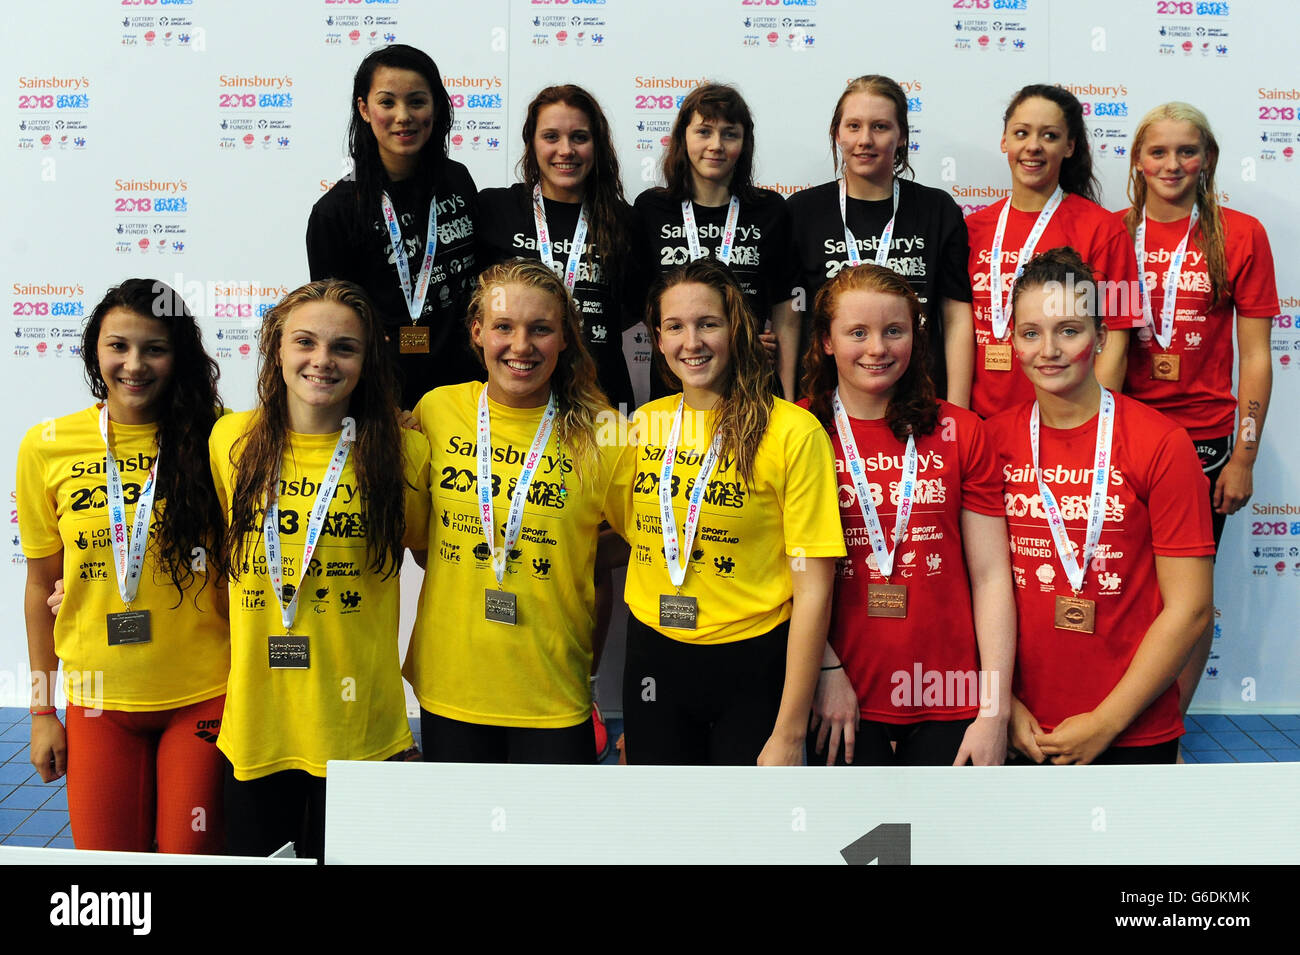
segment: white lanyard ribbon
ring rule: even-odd
[[[382,210],[391,241],[400,284],[412,324],[416,325],[422,312],[431,276],[437,242],[437,196],[433,196],[430,202],[425,254],[414,293],[412,289],[410,271],[396,214],[388,194],[384,192],[381,197]]]
[[[152,506],[156,488],[155,478],[161,449],[157,452],[145,483],[136,500],[136,509],[129,536],[125,520],[125,506],[122,479],[111,450],[108,431],[109,415],[106,401],[100,412],[99,427],[106,447],[106,490],[108,501],[110,536],[120,596],[128,610],[138,591],[152,513]]]
[[[1172,341],[1175,308],[1179,279],[1188,243],[1199,218],[1199,209],[1194,205],[1190,214],[1188,230],[1171,258],[1164,282],[1164,293],[1160,324],[1156,327],[1151,306],[1150,291],[1147,287],[1145,277],[1146,272],[1145,231],[1147,218],[1144,206],[1141,220],[1135,232],[1135,250],[1139,271],[1139,290],[1144,319],[1152,329],[1161,348],[1167,349]]]
[[[904,537],[912,509],[915,493],[918,458],[914,438],[909,433],[901,477],[898,507],[894,531],[894,549],[890,549],[887,545],[866,477],[863,464],[852,430],[850,420],[842,404],[837,387],[832,402],[834,418],[848,470],[853,480],[859,507],[864,518],[880,574],[887,579],[891,574],[897,549]]]
[[[716,253],[717,261],[728,267],[734,242],[740,206],[739,198],[733,195],[730,200],[721,244]],[[692,201],[687,199],[682,201],[682,212],[685,236],[687,240],[690,260],[694,261],[706,256],[701,246]]]
[[[680,548],[672,498],[672,474],[682,426],[685,405],[683,397],[679,403],[664,454],[659,487],[661,518],[661,530],[664,542],[664,551],[670,578],[674,586],[679,589],[683,583],[701,513],[701,504],[709,482],[719,460],[720,436],[716,435],[701,463],[699,473],[689,496],[686,519],[682,529],[682,539]]]
[[[1111,447],[1115,413],[1115,401],[1112,393],[1102,387],[1093,466],[1092,488],[1087,515],[1087,527],[1081,563],[1076,561],[1061,511],[1053,494],[1043,479],[1039,455],[1039,410],[1037,401],[1033,407],[1030,420],[1030,438],[1034,469],[1037,477],[1040,494],[1059,559],[1071,586],[1076,594],[1082,591],[1084,577],[1100,538],[1105,518],[1106,494],[1109,477]]]
[[[846,253],[851,268],[858,266],[861,261],[855,238],[847,223],[847,187],[845,178],[839,178],[839,202],[842,222],[844,229]],[[880,236],[874,260],[876,265],[885,266],[887,261],[899,202],[899,184],[896,177],[893,183],[893,210],[890,218]]]
[[[355,440],[355,420],[346,416],[342,422],[342,428],[328,468],[319,488],[307,525],[303,556],[298,575],[298,583],[287,606],[283,597],[283,579],[282,550],[280,541],[278,500],[268,502],[265,509],[263,531],[268,573],[280,609],[285,630],[290,631],[295,620],[299,597],[306,582],[307,572],[335,491],[342,476],[351,447]]]
[[[580,206],[579,217],[575,230],[567,263],[561,273],[559,263],[552,259],[552,244],[546,218],[540,183],[533,188],[533,207],[539,255],[541,261],[562,277],[567,290],[572,293],[589,226],[585,202]]]
[[[493,568],[499,587],[503,580],[509,553],[515,548],[521,532],[524,504],[543,452],[549,440],[557,412],[555,396],[551,395],[527,456],[524,462],[511,497],[503,545],[499,553],[496,547],[492,495],[490,412],[488,407],[487,386],[484,385],[479,398],[477,432],[477,481],[481,523],[492,560]]]
[[[1003,239],[1011,206],[1011,198],[1006,200],[1000,213],[991,248],[990,283],[993,334],[996,341],[1006,337],[1009,321],[1008,305],[1011,292],[1015,282],[1024,271],[1053,215],[1064,199],[1063,189],[1058,186],[1038,216],[1020,251],[1015,271],[1004,293],[1001,287],[1001,263]]]

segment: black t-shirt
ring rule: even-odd
[[[572,293],[583,322],[583,342],[595,362],[601,387],[615,409],[622,405],[626,414],[635,409],[635,400],[623,346],[622,331],[636,320],[628,318],[628,286],[632,278],[625,264],[618,288],[612,288],[601,256],[596,248],[594,224],[590,222]],[[480,215],[477,235],[479,272],[492,265],[516,257],[540,259],[531,189],[521,182],[507,188],[482,189],[478,197]],[[551,256],[562,268],[567,264],[582,205],[543,198],[552,247]],[[624,225],[630,220],[631,209],[625,203],[622,208]],[[630,257],[624,256],[624,262],[630,264]]]
[[[968,271],[969,245],[965,222],[955,201],[943,191],[900,178],[899,204],[887,265],[905,277],[921,301],[928,337],[930,373],[939,397],[946,397],[947,387],[943,319],[939,303],[944,299],[970,303],[972,294]],[[839,213],[838,181],[831,181],[793,195],[788,203],[799,262],[800,282],[806,290],[807,311],[811,311],[816,293],[824,283],[849,264],[845,248],[844,224]],[[881,234],[893,213],[892,197],[880,200],[847,199],[847,219],[863,262],[873,262]],[[806,350],[810,321],[802,324],[801,353]]]
[[[728,266],[762,329],[770,318],[772,306],[792,299],[798,276],[790,214],[780,193],[757,188],[757,199],[740,203],[735,236]],[[638,253],[649,261],[651,279],[688,263],[690,255],[680,201],[661,188],[650,188],[639,195],[633,204]],[[692,202],[702,252],[714,258],[722,242],[729,204],[714,207]],[[651,399],[669,393],[657,374],[651,372]],[[642,291],[640,313],[644,318],[647,288]],[[780,383],[776,379],[773,391],[782,395]]]
[[[437,243],[431,278],[418,324],[430,328],[430,354],[399,354],[398,327],[411,324],[388,231],[378,199],[371,209],[359,210],[353,180],[340,181],[314,205],[308,223],[306,242],[311,279],[337,278],[355,282],[368,293],[388,331],[389,345],[402,379],[402,408],[410,410],[425,392],[438,386],[483,378],[482,368],[469,347],[465,317],[475,274],[475,236],[477,216],[477,191],[468,170],[456,161],[444,160],[432,183],[413,179],[384,183],[399,223],[413,290],[417,284],[424,257],[431,195],[437,194]]]

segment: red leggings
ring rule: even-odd
[[[221,854],[224,842],[222,757],[215,745],[225,700],[223,696],[176,709],[144,712],[94,711],[71,705],[67,706],[67,795],[74,842],[77,849],[151,852],[156,840],[158,851],[197,854]]]

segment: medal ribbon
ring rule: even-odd
[[[382,210],[394,252],[394,258],[403,295],[413,327],[417,323],[422,312],[431,276],[437,242],[437,196],[432,197],[430,202],[425,254],[414,293],[412,291],[410,271],[402,241],[400,228],[394,208],[388,195],[385,191],[381,197]]]
[[[834,418],[848,470],[853,480],[859,507],[864,518],[879,572],[887,580],[891,574],[897,549],[903,538],[910,519],[915,493],[918,458],[913,435],[909,434],[901,477],[900,494],[894,532],[894,547],[892,551],[886,544],[882,526],[872,499],[863,464],[852,430],[850,420],[842,404],[837,387],[832,400]]]
[[[547,223],[540,183],[533,188],[533,207],[539,255],[541,261],[562,277],[567,290],[572,293],[576,280],[576,274],[581,258],[589,225],[585,202],[580,206],[579,215],[567,263],[561,273],[559,264],[552,259],[552,244]]]
[[[1157,341],[1162,349],[1168,349],[1172,340],[1176,299],[1179,279],[1189,240],[1199,218],[1199,209],[1194,205],[1190,214],[1188,230],[1171,258],[1164,282],[1164,294],[1160,324],[1156,327],[1151,306],[1150,290],[1146,287],[1146,269],[1145,240],[1146,210],[1144,206],[1141,221],[1135,232],[1135,250],[1139,271],[1139,290],[1144,319],[1153,330]]]
[[[670,578],[674,586],[680,590],[689,562],[689,556],[700,518],[702,500],[719,459],[720,449],[720,437],[716,435],[701,464],[700,470],[689,497],[686,519],[682,529],[682,539],[680,549],[672,499],[672,474],[680,436],[685,406],[683,397],[679,403],[664,454],[659,487],[661,518],[661,530],[664,542],[664,551]]]
[[[999,217],[991,248],[990,279],[990,291],[994,340],[999,341],[1006,337],[1009,321],[1008,307],[1011,290],[1032,256],[1041,237],[1053,215],[1064,199],[1063,189],[1058,186],[1038,216],[1020,251],[1015,271],[1004,295],[1001,285],[1001,262],[1003,238],[1011,205],[1010,197],[1005,201]]]
[[[156,454],[147,479],[137,498],[135,515],[129,534],[125,522],[125,506],[122,479],[111,450],[108,431],[108,407],[106,401],[100,412],[99,425],[106,449],[106,490],[108,501],[110,536],[120,595],[124,605],[129,609],[138,591],[149,530],[152,518],[152,506],[156,488],[155,478],[161,449]]]
[[[282,550],[280,541],[278,501],[268,501],[265,509],[263,532],[268,574],[281,612],[284,627],[287,632],[292,630],[300,595],[305,584],[308,568],[333,496],[343,473],[350,449],[355,440],[355,420],[346,416],[342,422],[342,428],[328,468],[320,486],[307,523],[304,550],[298,577],[298,583],[290,600],[286,606],[283,596]]]
[[[491,449],[490,414],[485,384],[479,398],[477,426],[477,482],[481,524],[491,554],[493,570],[499,587],[503,580],[509,553],[515,548],[521,532],[523,511],[528,491],[534,477],[544,449],[549,440],[557,412],[555,396],[551,395],[516,483],[511,499],[505,531],[505,538],[498,561],[498,551],[495,545],[495,531],[492,497]]]
[[[844,229],[846,252],[850,267],[855,267],[862,263],[854,235],[847,224],[847,186],[845,177],[839,179],[839,202],[842,222]],[[899,200],[899,184],[896,177],[893,183],[893,212],[881,234],[874,259],[875,265],[886,266]]]
[[[733,195],[730,200],[721,244],[716,253],[717,261],[728,267],[734,242],[740,206],[739,198]],[[702,258],[705,254],[702,249],[691,199],[687,199],[682,202],[682,211],[685,235],[688,243],[690,261]]]
[[[1092,486],[1087,515],[1087,529],[1081,563],[1076,561],[1062,514],[1055,498],[1043,478],[1039,455],[1039,411],[1037,401],[1033,407],[1030,419],[1030,440],[1034,467],[1042,500],[1058,557],[1075,594],[1082,592],[1084,576],[1098,544],[1105,518],[1106,495],[1115,412],[1115,397],[1106,389],[1102,387],[1094,457]]]

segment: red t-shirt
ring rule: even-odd
[[[961,529],[962,509],[1001,517],[1003,509],[997,456],[985,436],[985,425],[973,413],[940,400],[940,425],[917,441],[918,477],[912,514],[888,581],[878,573],[866,526],[834,422],[829,429],[835,451],[839,506],[848,557],[839,559],[829,638],[857,694],[862,718],[899,725],[929,719],[951,720],[975,717],[980,706],[979,663]],[[888,545],[894,548],[893,531],[906,444],[896,439],[885,421],[850,420]],[[867,617],[867,584],[903,584],[909,589],[906,618]]]
[[[1198,235],[1190,240],[1179,279],[1171,347],[1162,349],[1148,325],[1130,337],[1125,392],[1168,415],[1196,440],[1221,438],[1233,432],[1237,405],[1233,392],[1233,310],[1241,317],[1271,319],[1280,312],[1271,248],[1262,225],[1252,216],[1224,208],[1222,212],[1228,280],[1227,300],[1211,308],[1211,282]],[[1152,316],[1159,327],[1168,261],[1187,232],[1188,216],[1175,222],[1161,223],[1148,219],[1145,240],[1147,288],[1151,289]],[[1152,378],[1152,355],[1165,352],[1180,356],[1178,381],[1159,380]],[[1122,227],[1126,210],[1115,214]]]
[[[1048,732],[1066,718],[1095,709],[1123,677],[1149,627],[1163,607],[1155,569],[1155,556],[1186,557],[1214,555],[1207,482],[1187,433],[1161,414],[1126,396],[1117,395],[1105,521],[1094,557],[1086,572],[1081,596],[1095,601],[1095,633],[1082,633],[1055,627],[1055,596],[1072,594],[1047,522],[1033,468],[1029,437],[1030,401],[987,421],[989,435],[1001,458],[1018,616],[1017,660],[1013,691]],[[1047,482],[1060,505],[1076,555],[1084,542],[1097,424],[1097,416],[1073,429],[1041,428],[1040,462]],[[1112,744],[1122,746],[1155,745],[1183,734],[1177,686],[1173,682]]]
[[[1137,294],[1137,267],[1131,238],[1108,210],[1075,194],[1067,193],[1035,246],[1035,255],[1064,245],[1075,249],[1092,269],[1098,282],[1121,283],[1108,286],[1116,292],[1099,302],[1107,327],[1124,330],[1142,325],[1141,305]],[[971,254],[969,268],[972,280],[974,324],[976,346],[971,409],[986,418],[1033,398],[1033,390],[1013,354],[1010,370],[986,370],[985,353],[993,337],[990,289],[991,247],[1004,199],[967,217]],[[1002,276],[1005,289],[1018,264],[1020,250],[1037,220],[1038,212],[1024,212],[1011,208],[1002,245]],[[1002,343],[1010,343],[1010,329]]]

